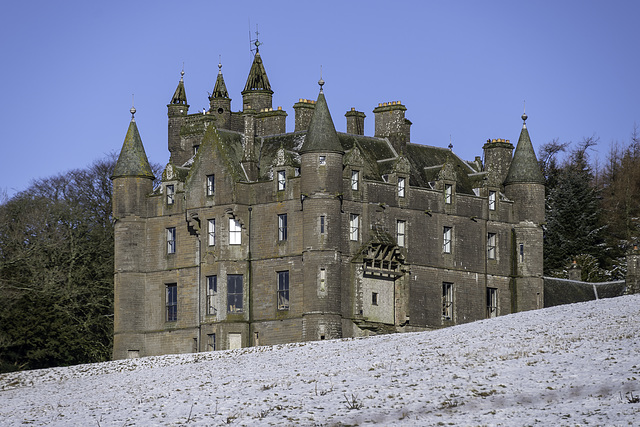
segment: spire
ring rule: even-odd
[[[131,121],[117,162],[112,174],[111,179],[122,177],[138,177],[154,179],[154,176],[148,161],[141,139],[134,117],[136,111],[133,105],[130,111],[132,115]]]
[[[252,65],[242,94],[253,91],[264,91],[273,94],[259,51],[256,51]]]
[[[186,93],[184,85],[184,80],[183,78],[185,73],[183,68],[181,72],[181,77],[178,85],[170,102],[170,104],[182,104],[187,105],[187,100]]]
[[[216,81],[211,98],[229,98],[228,92],[224,81],[222,71],[221,72],[222,65],[220,61],[218,65],[219,70]]]
[[[319,82],[320,90],[313,114],[305,140],[299,153],[314,152],[332,152],[343,153],[344,151],[339,141],[337,133],[329,111],[322,87],[325,83],[321,78]]]
[[[524,112],[522,116],[523,124],[521,132],[504,184],[525,183],[533,183],[544,184],[544,178],[540,170],[531,140],[526,125],[527,116]]]

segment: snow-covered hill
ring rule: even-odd
[[[640,425],[640,358],[640,294],[516,314],[430,332],[263,347],[218,352],[145,358],[0,375],[0,425],[124,426],[130,425],[359,425],[374,423],[389,425]]]

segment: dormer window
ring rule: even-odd
[[[353,191],[357,191],[359,188],[359,171],[355,170],[352,170],[351,175],[351,188]]]
[[[319,165],[326,165],[326,156],[319,156]]]
[[[282,171],[278,171],[277,174],[277,187],[278,191],[282,191],[285,190],[286,184],[286,175],[284,170]]]
[[[174,185],[166,185],[166,199],[167,205],[173,205],[175,201],[175,192]]]
[[[445,184],[444,191],[445,204],[452,204],[453,187],[451,184]]]
[[[399,176],[397,184],[398,186],[398,197],[405,197],[405,178]]]
[[[206,195],[209,196],[213,196],[214,194],[215,188],[215,184],[214,175],[207,175],[206,180]]]
[[[490,210],[492,211],[496,210],[496,191],[489,191],[488,200],[489,211]]]

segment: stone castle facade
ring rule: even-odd
[[[507,139],[488,140],[483,147],[485,160],[463,161],[449,149],[416,144],[410,141],[410,121],[405,118],[406,107],[398,101],[379,104],[374,110],[375,136],[363,135],[365,113],[352,109],[346,112],[346,133],[337,132],[320,82],[318,99],[295,102],[295,131],[286,133],[286,111],[272,106],[272,91],[260,53],[256,52],[242,96],[242,110],[234,113],[221,70],[218,74],[208,111],[190,114],[182,77],[168,107],[168,146],[171,156],[157,189],[133,115],[113,176],[113,213],[115,220],[115,314],[114,359],[191,352],[438,328],[543,307],[543,259],[544,183],[524,119],[516,148]]]

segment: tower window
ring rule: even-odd
[[[351,241],[355,241],[359,240],[359,215],[355,214],[350,214],[350,239]]]
[[[207,315],[215,315],[217,312],[217,276],[213,275],[206,277],[207,285]]]
[[[445,204],[451,204],[452,202],[452,198],[453,188],[451,184],[445,184],[444,193],[445,200]]]
[[[208,222],[208,245],[210,246],[214,246],[215,244],[215,219],[209,219]]]
[[[241,226],[239,222],[233,218],[229,218],[229,245],[241,245]]]
[[[221,106],[220,108],[218,108],[217,112],[219,113],[217,114],[221,114],[225,111],[224,110]]]
[[[453,316],[453,284],[451,283],[444,282],[442,286],[442,313],[443,319],[448,320],[452,320]]]
[[[285,171],[278,171],[277,174],[277,187],[278,191],[280,191],[285,190],[286,182],[286,176]]]
[[[376,292],[372,292],[372,305],[377,306],[378,304],[378,293]]]
[[[326,270],[325,268],[321,268],[319,274],[319,288],[320,292],[325,292],[326,290]]]
[[[489,191],[488,200],[489,211],[490,210],[492,211],[496,210],[496,191]]]
[[[167,252],[168,254],[172,254],[176,252],[176,231],[175,227],[171,227],[166,229],[167,248]]]
[[[443,252],[446,253],[451,253],[452,251],[452,227],[447,227],[445,226],[443,230]]]
[[[206,195],[208,196],[212,196],[214,195],[215,187],[214,175],[207,175],[206,180]]]
[[[325,233],[325,217],[326,216],[322,215],[320,217],[320,233],[323,234]]]
[[[277,273],[278,277],[278,287],[277,296],[278,306],[278,310],[289,310],[289,271],[282,271]]]
[[[357,191],[359,188],[359,171],[355,170],[352,170],[351,175],[351,188],[353,191]]]
[[[397,223],[397,242],[398,246],[403,247],[405,247],[405,239],[406,221],[402,220],[398,220]]]
[[[319,165],[326,165],[326,156],[319,156]]]
[[[193,154],[195,155],[197,154],[199,149],[199,145],[194,145],[193,148]]]
[[[520,262],[523,262],[524,260],[524,244],[519,244],[519,258]]]
[[[496,233],[488,233],[487,242],[487,251],[488,259],[496,259]]]
[[[230,313],[243,313],[243,275],[227,275],[227,311]]]
[[[287,239],[287,214],[279,214],[278,217],[278,240],[281,241],[286,241]]]
[[[171,205],[174,204],[175,198],[175,194],[174,185],[166,185],[166,197],[167,205]]]
[[[398,197],[405,197],[405,178],[399,177],[398,180],[397,184],[398,186]]]
[[[165,302],[166,308],[166,322],[172,322],[177,321],[177,283],[165,284],[166,292]]]

